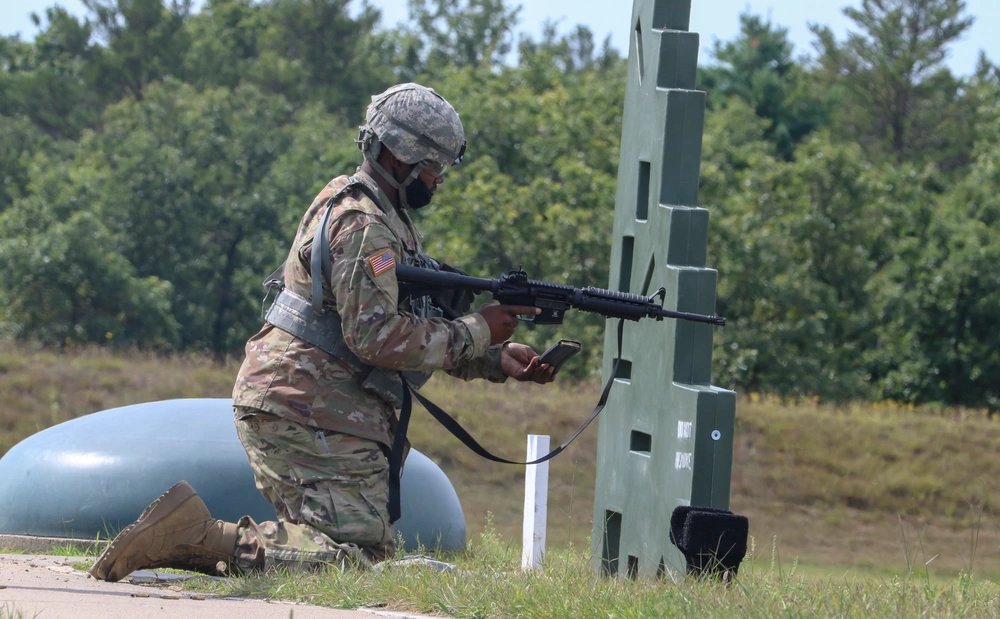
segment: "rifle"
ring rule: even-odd
[[[396,279],[409,291],[430,294],[439,291],[456,289],[477,292],[489,292],[494,299],[504,304],[534,306],[543,310],[532,319],[535,324],[562,324],[566,309],[572,308],[600,314],[607,318],[618,318],[637,321],[643,318],[672,318],[724,326],[725,317],[669,310],[662,307],[667,292],[662,287],[650,297],[592,287],[579,288],[542,281],[528,279],[526,272],[520,269],[510,271],[495,279],[479,278],[455,272],[441,271],[405,265],[396,265]]]

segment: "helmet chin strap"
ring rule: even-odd
[[[406,194],[406,188],[416,180],[421,172],[424,165],[421,161],[414,165],[408,176],[401,182],[396,180],[392,174],[374,159],[366,156],[368,161],[380,175],[385,180],[397,191],[397,197],[401,207],[405,209],[410,209]]]

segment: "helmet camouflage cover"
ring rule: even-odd
[[[406,83],[394,86],[373,97],[366,114],[366,123],[361,129],[360,148],[367,153],[368,143],[373,135],[398,158],[405,163],[412,164],[428,159],[444,166],[457,164],[464,154],[465,142],[464,128],[457,112],[444,98],[432,89],[413,83]]]

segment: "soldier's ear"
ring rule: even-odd
[[[378,161],[383,167],[392,172],[395,172],[400,170],[407,165],[400,160],[383,144],[380,150]]]

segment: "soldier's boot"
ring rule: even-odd
[[[89,571],[94,578],[113,582],[118,581],[137,569],[167,567],[191,570],[213,575],[225,574],[232,566],[238,534],[237,525],[214,519],[202,500],[187,482],[183,481],[175,485],[146,508],[136,521],[120,532]]]

